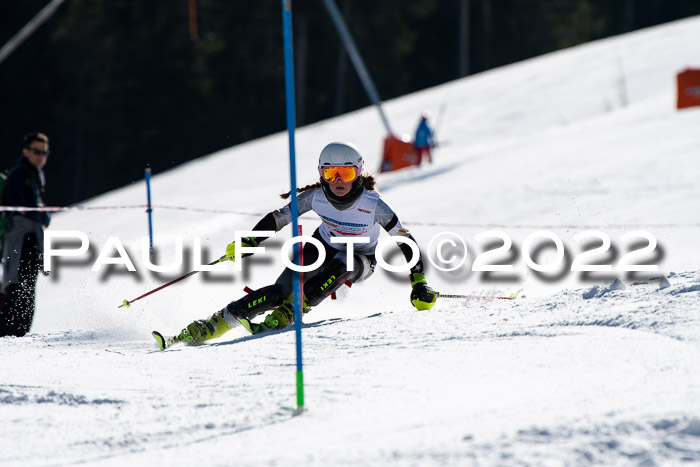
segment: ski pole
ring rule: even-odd
[[[124,300],[122,304],[118,308],[124,307],[129,308],[132,303],[158,291],[176,283],[186,278],[199,272],[197,269],[186,274],[152,290],[134,299],[130,300]],[[212,265],[227,260],[226,254],[220,258],[207,264]]]
[[[434,127],[433,134],[434,140],[437,141],[437,136],[438,132],[441,127],[442,121],[444,117],[446,108],[446,103],[442,102],[439,107],[438,114],[436,117],[436,123]]]
[[[438,292],[438,297],[443,298],[469,299],[480,300],[515,300],[517,293],[514,293],[508,296],[495,296],[473,295],[451,294],[444,294]]]

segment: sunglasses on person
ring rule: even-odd
[[[319,168],[320,173],[324,180],[328,182],[334,182],[338,178],[347,183],[355,181],[360,176],[360,169],[354,166],[331,166],[329,167],[325,167]]]
[[[37,156],[48,156],[50,152],[49,150],[43,150],[32,147],[28,147],[27,149]]]

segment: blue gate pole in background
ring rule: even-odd
[[[291,196],[292,235],[297,236],[298,230],[298,209],[296,171],[295,142],[294,136],[295,128],[295,99],[293,53],[292,28],[292,9],[291,0],[282,0],[284,48],[285,78],[286,112],[289,141]],[[296,373],[297,407],[295,414],[301,414],[304,409],[304,395],[301,328],[302,320],[302,301],[300,273],[294,271],[293,278],[294,302],[294,315],[296,342],[296,351],[297,369]],[[295,243],[293,263],[299,265],[300,251],[301,247],[300,243]]]
[[[151,194],[150,180],[151,178],[151,168],[145,168],[145,177],[147,192],[147,208],[146,212],[148,213],[148,226],[150,247],[149,251],[151,255],[153,252],[153,236],[152,217]]]

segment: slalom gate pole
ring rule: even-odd
[[[281,0],[282,9],[284,49],[286,112],[289,141],[290,177],[291,187],[291,199],[292,235],[296,236],[299,228],[298,223],[298,208],[296,170],[295,143],[295,97],[292,31],[292,0]],[[296,342],[296,372],[297,406],[295,416],[304,412],[304,395],[301,328],[302,308],[302,296],[294,293],[294,314]],[[300,272],[294,272],[292,279],[293,290],[299,290],[300,284]],[[299,243],[295,243],[293,263],[298,264],[301,248]]]
[[[149,242],[149,252],[152,256],[153,252],[153,238],[152,215],[151,192],[150,182],[151,176],[151,168],[145,168],[145,177],[147,192],[147,207],[146,211],[148,215],[148,220]]]
[[[129,308],[133,302],[134,302],[154,293],[178,282],[199,272],[197,269],[186,274],[152,290],[142,295],[131,300],[124,300],[122,304],[118,308],[124,307]],[[207,264],[209,265],[213,265],[226,260],[226,256],[225,255],[220,258]]]
[[[303,272],[299,272],[299,294],[302,298],[302,318],[303,316],[303,298],[304,294],[303,279]],[[299,242],[299,265],[302,266],[304,265],[303,254],[303,245]],[[300,224],[298,227],[298,231],[300,238],[303,234],[302,231],[302,227]]]
[[[299,293],[295,295],[295,333],[298,328],[297,345],[297,356],[298,366],[296,383],[297,385],[297,410],[294,415],[300,415],[304,409],[304,392],[302,360],[301,335],[301,329],[303,314],[304,286],[303,283],[303,272],[299,272]],[[300,240],[297,244],[299,255],[299,266],[304,266],[303,255],[303,246]],[[298,229],[299,236],[302,236],[302,226],[299,224]]]

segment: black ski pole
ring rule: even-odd
[[[438,292],[438,297],[443,298],[467,299],[482,300],[514,300],[518,293],[514,293],[508,296],[504,296],[474,295],[450,294],[445,294]]]

